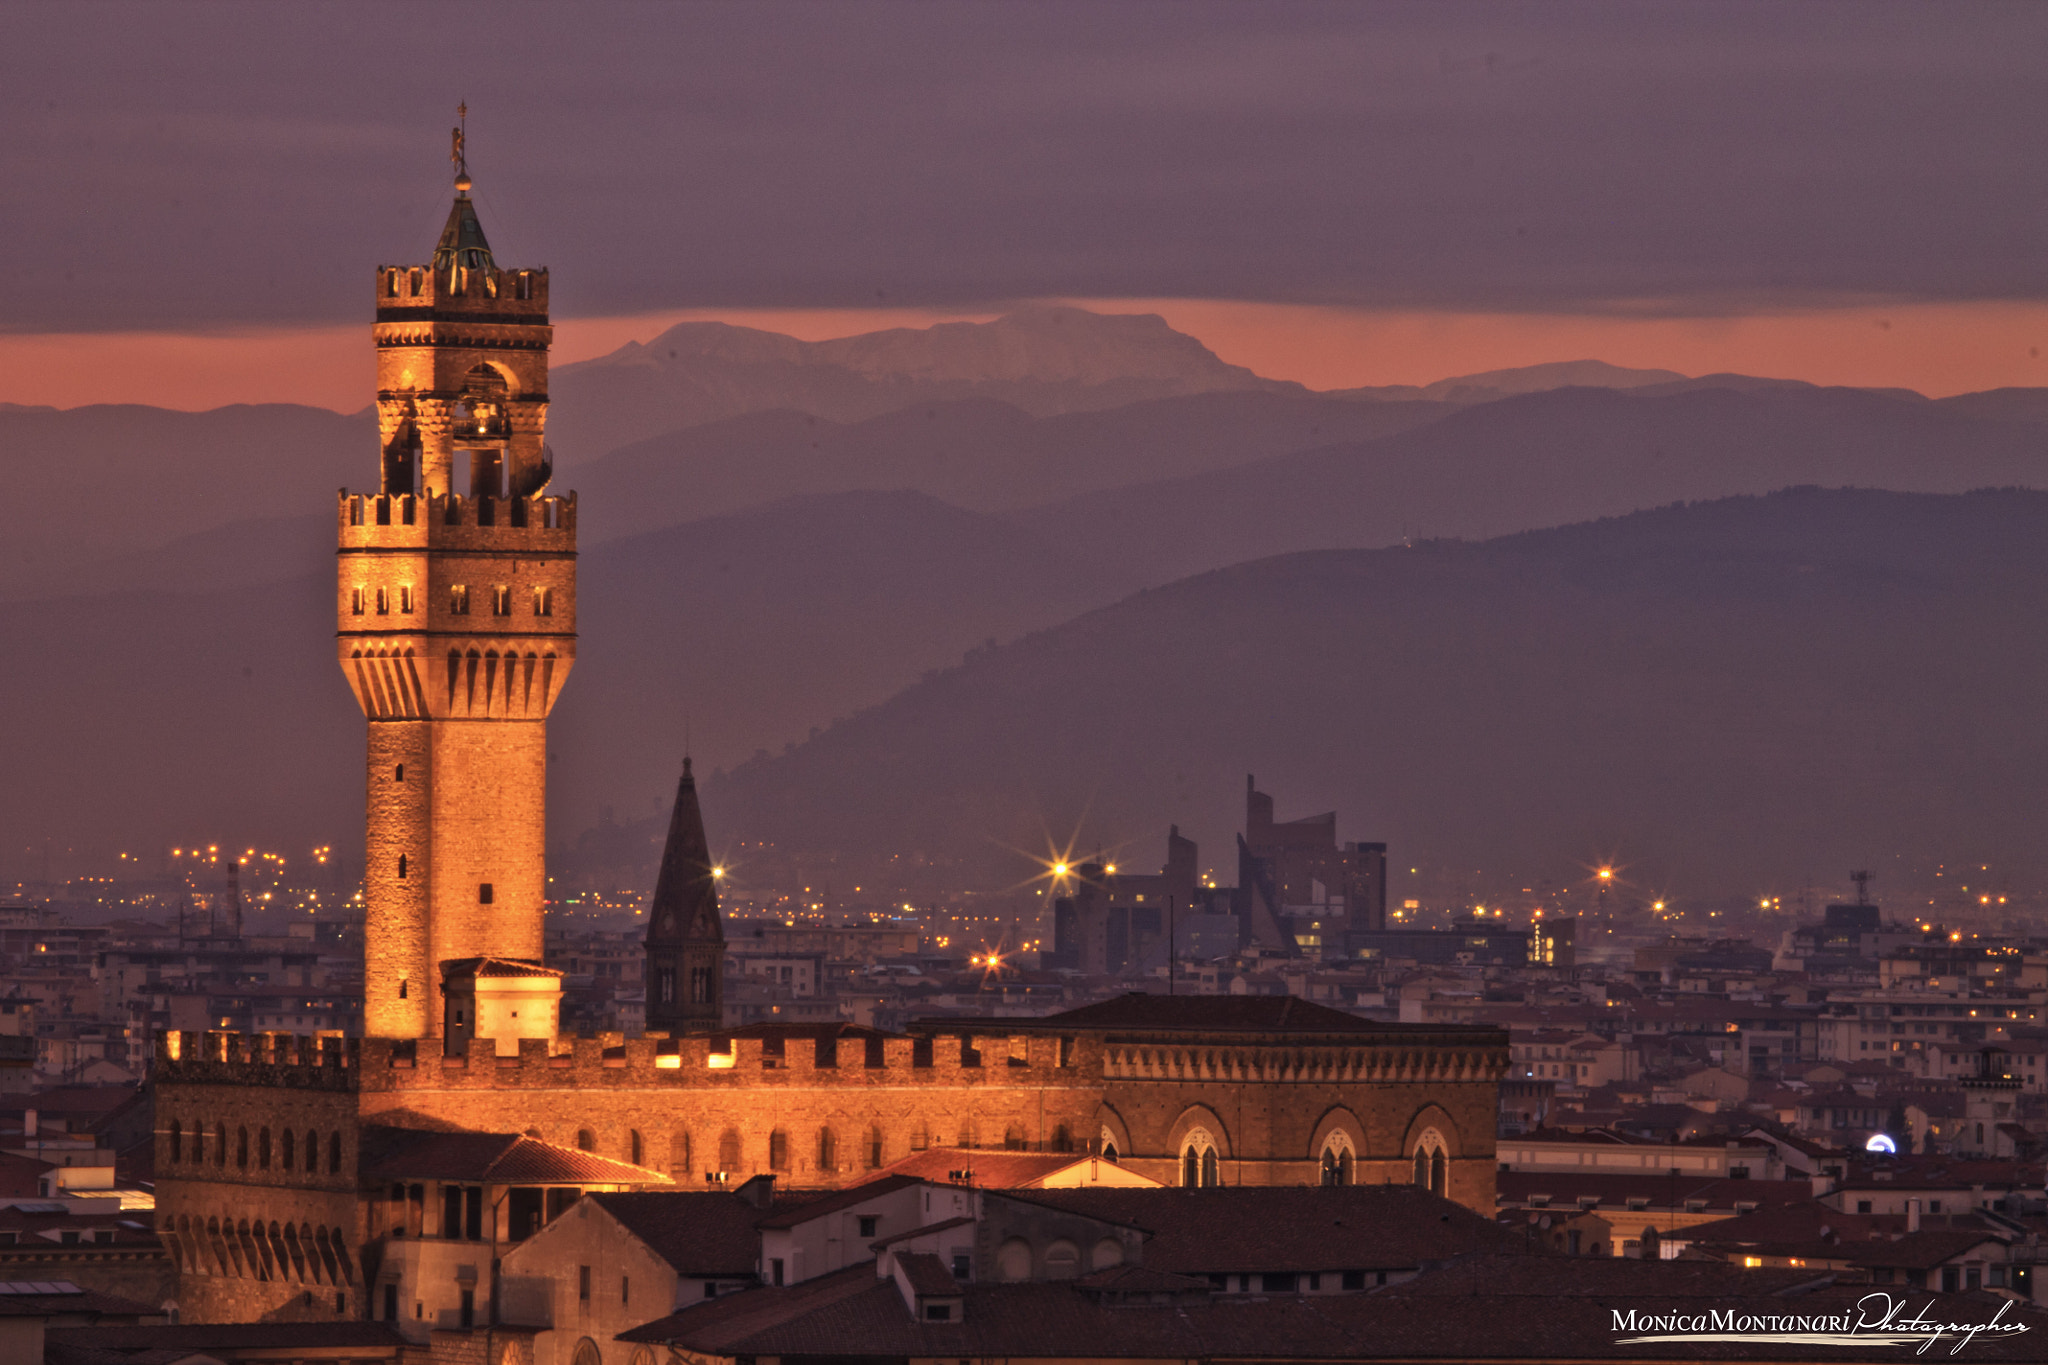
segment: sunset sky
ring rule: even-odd
[[[466,97],[478,201],[502,260],[553,266],[560,360],[584,359],[686,317],[715,317],[814,338],[998,312],[1034,299],[1161,314],[1232,361],[1319,388],[1396,383],[1581,356],[1697,374],[1724,370],[1943,393],[2048,382],[2048,7],[2035,6],[958,4],[521,6],[19,5],[0,9],[0,231],[10,248],[0,326],[0,401],[64,405],[125,400],[188,408],[273,399],[355,410],[369,402],[368,281],[374,264],[423,259],[445,211],[452,107]]]

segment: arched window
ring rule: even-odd
[[[1045,1254],[1044,1264],[1047,1277],[1054,1279],[1070,1278],[1078,1272],[1080,1255],[1077,1245],[1071,1241],[1063,1238],[1052,1242]]]
[[[1073,1142],[1069,1128],[1064,1124],[1057,1124],[1054,1129],[1050,1140],[1051,1150],[1058,1153],[1071,1153],[1073,1149]]]
[[[598,1348],[590,1338],[585,1337],[576,1344],[571,1360],[571,1365],[602,1365],[602,1358]]]
[[[341,1136],[338,1131],[330,1135],[328,1151],[328,1174],[339,1174],[341,1170],[342,1159],[341,1148]]]
[[[1105,1237],[1098,1240],[1090,1252],[1090,1270],[1102,1270],[1121,1264],[1124,1259],[1124,1250],[1122,1244],[1113,1237]]]
[[[996,1276],[999,1281],[1013,1282],[1029,1280],[1031,1276],[1032,1258],[1030,1244],[1022,1238],[1012,1237],[1004,1242],[998,1250],[996,1258]]]
[[[578,1129],[576,1140],[577,1149],[586,1152],[596,1152],[597,1142],[594,1132],[588,1128]]]
[[[670,1174],[677,1177],[687,1174],[691,1168],[691,1147],[689,1133],[684,1130],[678,1130],[672,1134],[670,1142]]]
[[[1004,1139],[1004,1150],[1015,1151],[1026,1150],[1027,1140],[1023,1129],[1017,1125],[1011,1125],[1005,1128]]]
[[[294,1168],[296,1155],[296,1137],[293,1131],[288,1128],[281,1130],[279,1161],[281,1170],[289,1171]]]
[[[884,1163],[884,1140],[882,1130],[879,1125],[871,1126],[868,1134],[867,1151],[867,1165],[870,1170],[880,1168]]]
[[[629,1161],[635,1165],[645,1165],[644,1139],[642,1133],[637,1130],[631,1130],[629,1134]]]
[[[819,1130],[817,1137],[817,1167],[820,1172],[830,1174],[836,1171],[836,1143],[835,1136],[831,1128],[825,1127]]]
[[[970,1115],[963,1117],[960,1125],[957,1145],[964,1149],[975,1149],[978,1145],[978,1126],[974,1118]]]
[[[183,1134],[181,1122],[173,1119],[169,1125],[168,1136],[169,1160],[174,1163],[183,1160]]]
[[[317,1131],[309,1130],[305,1135],[304,1156],[304,1169],[309,1173],[318,1173],[320,1166],[320,1145]]]
[[[215,1125],[215,1162],[216,1166],[224,1167],[227,1159],[228,1143],[227,1131],[223,1122]]]
[[[1349,1135],[1340,1129],[1332,1132],[1326,1140],[1321,1157],[1321,1183],[1325,1186],[1347,1186],[1354,1183],[1355,1166],[1354,1155]]]
[[[728,1128],[721,1135],[719,1142],[719,1170],[724,1171],[737,1171],[741,1164],[741,1138],[736,1130]]]
[[[1206,1188],[1220,1185],[1220,1172],[1218,1155],[1213,1137],[1206,1129],[1198,1127],[1190,1130],[1183,1140],[1181,1163],[1181,1183],[1184,1188]]]
[[[402,879],[407,877],[407,856],[403,853],[398,856],[396,870],[397,878]]]
[[[769,1140],[769,1164],[771,1171],[786,1172],[789,1168],[788,1136],[786,1132],[778,1128],[771,1132]]]
[[[1418,1139],[1413,1155],[1413,1175],[1415,1184],[1438,1195],[1445,1195],[1447,1184],[1446,1149],[1441,1133],[1432,1128],[1425,1131]]]
[[[249,1135],[246,1127],[238,1127],[236,1141],[236,1164],[238,1168],[246,1170],[249,1164]]]

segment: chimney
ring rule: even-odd
[[[1908,1233],[1915,1233],[1921,1230],[1921,1201],[1918,1197],[1907,1199],[1907,1222],[1906,1229]]]

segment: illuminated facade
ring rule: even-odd
[[[913,1152],[946,1146],[1096,1153],[1169,1185],[1417,1182],[1490,1215],[1497,1085],[1510,1060],[1502,1030],[1378,1024],[1292,998],[1124,997],[1043,1019],[946,1019],[891,1033],[842,1025],[723,1028],[717,883],[687,760],[647,936],[650,1030],[644,1035],[559,1036],[556,976],[543,966],[545,720],[575,657],[575,499],[546,495],[547,276],[494,264],[463,180],[432,264],[376,272],[381,464],[378,491],[340,497],[339,658],[369,721],[365,1038],[207,1032],[164,1035],[154,1064],[156,1227],[180,1267],[179,1309],[189,1322],[386,1316],[412,1335],[488,1315],[497,1257],[588,1189],[739,1183],[760,1174],[799,1186],[841,1185]]]

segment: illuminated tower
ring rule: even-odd
[[[340,663],[368,719],[365,1030],[372,1037],[413,1038],[443,1034],[442,977],[488,962],[540,964],[543,955],[546,718],[574,660],[575,498],[542,496],[552,469],[542,438],[548,398],[548,275],[544,269],[502,270],[494,260],[472,202],[460,128],[455,134],[456,197],[430,263],[376,271],[380,478],[374,493],[341,492],[339,509],[338,642]],[[554,1010],[524,1010],[523,1036],[551,1034]]]
[[[646,940],[647,1028],[676,1034],[714,1030],[721,1026],[724,944],[717,892],[718,871],[710,856],[689,760],[686,756],[650,913]]]

